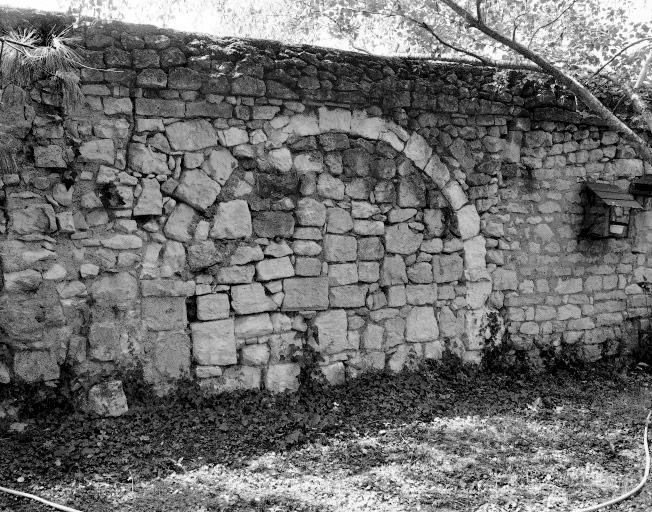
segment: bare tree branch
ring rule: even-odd
[[[604,105],[583,85],[576,79],[562,71],[547,60],[527,47],[506,37],[475,17],[463,7],[453,0],[440,0],[467,23],[471,27],[476,29],[537,65],[544,71],[570,90],[590,110],[602,117],[608,126],[622,134],[626,140],[635,147],[646,161],[652,164],[652,148],[635,132],[615,115]]]
[[[513,21],[512,40],[516,42],[516,33],[519,27],[518,20],[522,17],[526,15],[524,12],[519,14],[515,17]]]
[[[652,41],[652,37],[647,37],[638,40],[632,43],[625,46],[605,63],[597,70],[592,74],[590,78],[591,78],[597,75],[612,62],[630,48],[640,43],[648,41]]]
[[[646,59],[643,64],[640,72],[636,82],[633,88],[636,89],[642,86],[647,76],[648,71],[652,63],[652,48]]]
[[[532,43],[538,32],[552,25],[558,21],[573,7],[577,0],[572,0],[570,4],[564,9],[559,13],[559,15],[549,22],[537,28],[533,33],[528,43],[528,49]]]
[[[422,21],[417,20],[405,14],[399,13],[398,15],[422,28],[438,41],[442,45],[452,50],[472,57],[487,65],[492,65],[492,61],[478,54],[453,45],[443,40],[430,25]]]

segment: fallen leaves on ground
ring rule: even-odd
[[[88,512],[331,511],[472,511],[481,506],[499,506],[510,512],[563,511],[607,499],[634,486],[642,474],[643,460],[641,436],[646,409],[650,404],[650,376],[640,372],[617,375],[606,368],[558,374],[513,376],[463,371],[431,365],[413,372],[368,375],[338,388],[318,388],[309,395],[293,394],[237,393],[200,401],[168,400],[151,407],[135,406],[126,416],[110,420],[52,411],[35,416],[26,432],[0,435],[0,485],[15,487]],[[0,494],[0,512],[37,512],[49,510],[33,502]],[[652,492],[646,490],[616,510],[649,510],[652,506]]]

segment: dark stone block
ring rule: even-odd
[[[266,238],[283,237],[291,237],[294,231],[294,217],[292,213],[269,211],[258,214],[253,220],[253,226],[254,232],[257,236]]]

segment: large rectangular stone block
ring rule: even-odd
[[[275,310],[277,307],[273,300],[266,295],[263,286],[259,283],[253,283],[243,285],[233,286],[231,290],[232,300],[232,308],[238,314],[249,314]]]
[[[347,285],[343,286],[330,287],[329,296],[330,306],[333,308],[349,308],[364,307],[366,303],[367,285]]]
[[[355,237],[350,236],[334,235],[329,234],[324,237],[324,256],[327,261],[332,262],[338,262],[355,261],[357,257],[357,241]]]
[[[433,268],[433,275],[435,283],[440,283],[457,281],[461,279],[463,271],[463,260],[458,254],[451,254],[449,255],[439,255],[433,256],[432,264]]]
[[[283,280],[283,286],[285,295],[281,310],[289,311],[308,310],[323,310],[327,309],[329,304],[328,289],[328,277],[308,277],[306,278],[291,278]]]
[[[237,357],[234,330],[234,321],[232,318],[207,322],[196,322],[191,324],[191,328],[193,345],[193,356],[196,363],[200,365],[231,365],[237,363]]]
[[[185,329],[187,323],[185,297],[144,297],[142,300],[142,319],[148,329],[155,331],[161,331],[177,329]]]

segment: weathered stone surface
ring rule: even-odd
[[[134,300],[137,296],[138,288],[138,283],[135,277],[126,272],[120,272],[116,274],[103,277],[94,282],[90,288],[91,295],[95,301],[109,305],[115,305]]]
[[[178,151],[195,151],[217,145],[217,136],[215,130],[208,121],[201,119],[185,121],[170,124],[165,127],[166,135],[172,149]]]
[[[499,291],[508,290],[516,290],[518,287],[518,280],[516,272],[512,270],[501,269],[497,269],[492,273],[493,283],[494,289]]]
[[[110,249],[119,250],[141,249],[143,243],[142,239],[135,235],[128,235],[116,234],[109,238],[101,241],[102,246]]]
[[[264,254],[259,245],[251,246],[245,246],[241,245],[236,248],[235,252],[230,256],[230,265],[243,265],[252,262],[263,260]],[[284,244],[288,251],[277,251],[268,252],[266,247],[266,254],[267,254],[273,257],[282,257],[291,254],[291,249]],[[275,249],[280,249],[280,244],[275,244]]]
[[[228,295],[223,293],[213,293],[209,294],[203,295],[197,297],[197,319],[203,321],[214,320],[228,318],[230,308]]]
[[[231,239],[246,238],[252,235],[252,223],[248,205],[246,201],[242,200],[232,200],[234,201],[221,202],[218,206],[210,236],[217,239]]]
[[[366,237],[364,238],[358,239],[358,259],[363,261],[380,260],[384,255],[384,248],[380,238],[376,237]]]
[[[268,166],[272,169],[280,171],[284,173],[288,172],[292,169],[293,163],[291,152],[286,148],[280,148],[278,149],[274,149],[269,152],[265,161]]]
[[[133,210],[133,216],[140,216],[161,215],[162,211],[162,195],[160,190],[160,186],[158,181],[154,179],[142,179],[141,181],[142,191]]]
[[[136,143],[129,144],[129,158],[128,162],[131,169],[144,174],[169,175],[170,171],[167,164],[167,158],[165,154],[156,152],[144,144]]]
[[[200,73],[192,69],[181,67],[177,67],[170,70],[168,80],[168,86],[171,88],[185,90],[198,90],[201,86],[201,77]]]
[[[199,210],[204,210],[213,204],[221,190],[220,185],[209,177],[201,169],[192,169],[186,171],[182,174],[180,182],[174,193],[177,198]]]
[[[298,364],[290,363],[286,363],[282,364],[273,364],[268,367],[265,378],[265,388],[272,392],[296,391],[298,389],[299,385],[298,377],[300,373],[300,368]]]
[[[430,262],[420,262],[411,266],[407,271],[408,278],[410,282],[420,284],[427,284],[433,282],[433,275],[432,266]]]
[[[340,234],[348,232],[353,229],[353,221],[349,212],[341,208],[329,208],[327,211],[327,231],[330,233]]]
[[[144,297],[141,303],[143,323],[151,330],[156,331],[160,331],[180,329],[185,329],[187,324],[185,297]]]
[[[112,322],[108,321],[102,322],[95,322],[91,324],[88,334],[88,357],[93,360],[105,362],[116,360],[122,353],[128,342],[128,335],[122,328],[118,327]]]
[[[381,132],[383,132],[385,127],[385,122],[382,118],[376,117],[369,117],[365,111],[355,110],[351,120],[351,133],[362,137],[376,140],[379,139]]]
[[[190,370],[191,352],[191,343],[187,334],[182,331],[164,331],[158,333],[150,348],[147,352],[150,359],[149,363],[145,367],[145,374],[147,381],[155,383],[161,381],[176,380],[189,375]]]
[[[324,236],[324,256],[327,262],[340,262],[355,261],[357,257],[357,241],[355,237],[328,234]]]
[[[37,167],[52,168],[66,168],[67,164],[64,158],[64,152],[62,147],[57,145],[51,145],[47,146],[34,146],[34,152],[35,164]]]
[[[144,297],[185,297],[194,295],[195,291],[195,285],[194,281],[186,281],[175,279],[153,279],[141,281],[141,295]]]
[[[248,345],[242,348],[241,355],[241,362],[243,365],[254,366],[263,366],[268,363],[270,355],[270,348],[265,344],[257,344],[253,345]]]
[[[408,279],[405,264],[403,258],[397,255],[398,256],[389,256],[384,258],[381,269],[380,280],[380,286],[392,286],[407,283]]]
[[[323,173],[319,175],[317,186],[317,192],[322,197],[337,200],[342,200],[344,197],[345,187],[344,183],[340,180],[327,173]]]
[[[350,110],[340,109],[329,109],[325,107],[320,107],[318,111],[319,117],[319,130],[322,132],[332,131],[341,132],[349,132],[351,129],[351,125],[352,115]]]
[[[167,237],[180,242],[188,242],[192,240],[191,228],[195,214],[195,210],[184,203],[178,203],[170,215],[164,227],[164,232]]]
[[[283,258],[266,259],[261,261],[256,264],[256,276],[259,281],[267,281],[285,278],[294,276],[294,268],[288,257],[281,257]]]
[[[26,383],[30,383],[55,380],[59,378],[59,368],[54,357],[47,351],[19,351],[14,354],[14,373],[17,380]]]
[[[439,189],[442,189],[450,179],[450,173],[447,166],[441,161],[438,155],[433,154],[424,169],[424,173],[432,179]]]
[[[423,240],[423,234],[411,230],[407,224],[401,223],[388,227],[385,233],[385,247],[387,252],[399,254],[411,254],[417,251]]]
[[[57,230],[57,224],[54,210],[50,204],[35,204],[33,205],[28,205],[23,208],[11,209],[9,213],[11,229],[16,233],[20,235],[27,235],[37,233],[49,233]]]
[[[456,180],[452,179],[448,183],[443,189],[442,192],[448,201],[451,207],[455,211],[457,211],[464,206],[467,202],[467,197],[464,191],[460,185]]]
[[[328,277],[306,277],[304,278],[291,278],[283,280],[283,290],[285,294],[283,303],[282,310],[287,311],[316,310],[322,310],[327,309],[329,304],[328,291]]]
[[[331,286],[329,290],[329,299],[330,307],[341,308],[349,308],[364,307],[366,303],[367,285],[347,285],[343,286]]]
[[[321,273],[321,262],[318,258],[302,257],[297,257],[295,261],[295,274],[298,276],[319,276]]]
[[[405,155],[412,160],[419,169],[424,169],[432,154],[432,149],[424,138],[420,135],[416,133],[413,133],[407,142],[404,151]]]
[[[413,307],[410,311],[406,320],[406,341],[411,342],[424,342],[436,340],[439,336],[438,325],[435,316],[433,307]]]
[[[344,264],[335,264],[329,265],[328,273],[329,283],[330,286],[337,286],[357,283],[358,279],[358,268],[356,263],[346,263]]]
[[[9,370],[9,369],[4,363],[0,362],[0,384],[9,384],[11,381],[11,376]]]
[[[185,116],[185,106],[183,101],[177,100],[151,99],[147,98],[135,98],[136,114],[146,116],[176,118]]]
[[[412,284],[405,287],[406,293],[406,304],[421,306],[426,305],[431,305],[435,303],[437,299],[437,286],[434,284]]]
[[[246,130],[236,127],[232,127],[224,130],[218,130],[217,135],[219,141],[222,146],[229,147],[236,146],[240,144],[245,144],[249,141],[249,137]]]
[[[34,291],[38,288],[42,280],[41,272],[29,269],[21,271],[4,273],[4,289],[8,292],[17,292]]]
[[[254,265],[242,265],[240,266],[226,266],[218,268],[215,274],[215,281],[219,284],[244,284],[251,283],[253,280],[255,269]]]
[[[484,269],[486,266],[486,244],[485,239],[481,236],[477,236],[464,241],[464,264],[466,269]]]
[[[240,390],[255,389],[259,389],[261,384],[261,372],[260,368],[249,366],[233,366],[225,369],[219,378],[207,380],[206,384],[200,383],[201,389],[220,393]],[[204,377],[198,373],[198,378]]]
[[[263,286],[259,283],[252,283],[241,285],[233,286],[231,290],[232,302],[231,306],[237,314],[249,314],[277,310],[277,304],[270,298],[266,296]]]
[[[255,234],[260,237],[270,238],[281,237],[290,237],[294,230],[294,217],[291,213],[272,211],[267,211],[256,215],[253,220],[253,229]]]
[[[326,206],[321,202],[311,198],[302,198],[298,203],[296,211],[296,214],[299,225],[304,226],[315,226],[320,227],[324,225],[326,218]]]
[[[238,161],[233,156],[227,149],[212,150],[209,156],[202,166],[202,170],[212,179],[221,185],[224,185],[238,165]]]
[[[421,207],[425,205],[425,185],[421,176],[416,173],[411,173],[401,178],[398,184],[398,205],[403,208],[416,207]]]
[[[202,365],[229,365],[237,363],[237,357],[234,330],[234,320],[230,318],[226,319],[207,322],[195,322],[190,324],[193,344],[193,356],[196,363]]]
[[[478,309],[484,307],[492,289],[492,283],[489,281],[480,280],[480,281],[467,282],[466,287],[466,299],[468,307],[472,309]]]
[[[269,313],[262,313],[260,314],[235,317],[235,337],[243,339],[252,338],[273,333],[273,324],[272,324]],[[243,364],[251,364],[249,363],[245,363],[243,360]]]
[[[128,410],[128,405],[126,397],[124,393],[122,382],[117,380],[113,380],[95,385],[89,390],[86,405],[88,411],[104,417],[117,417],[125,414]]]
[[[432,261],[434,282],[438,283],[442,283],[462,280],[461,279],[463,271],[463,260],[459,255],[455,254],[449,255],[434,255]]]
[[[345,368],[343,362],[337,362],[324,366],[320,368],[324,377],[329,384],[334,386],[344,384],[346,379]]]
[[[443,307],[439,312],[438,321],[438,325],[441,336],[445,338],[453,338],[462,334],[463,330],[463,320],[460,320],[449,307]]]
[[[480,218],[474,205],[467,205],[456,211],[457,227],[458,232],[463,241],[476,236],[480,233]]]
[[[79,157],[82,161],[102,163],[109,165],[113,165],[115,161],[115,147],[112,139],[99,139],[82,143],[79,148]]]
[[[323,312],[318,314],[313,323],[316,345],[316,349],[320,352],[328,354],[335,354],[347,350],[348,346],[347,330],[348,326],[346,312],[340,308]]]
[[[37,245],[27,244],[17,240],[5,240],[0,242],[0,257],[2,260],[2,267],[5,272],[13,272],[28,269],[41,263],[46,263],[53,259],[57,256],[56,252],[42,248]]]

